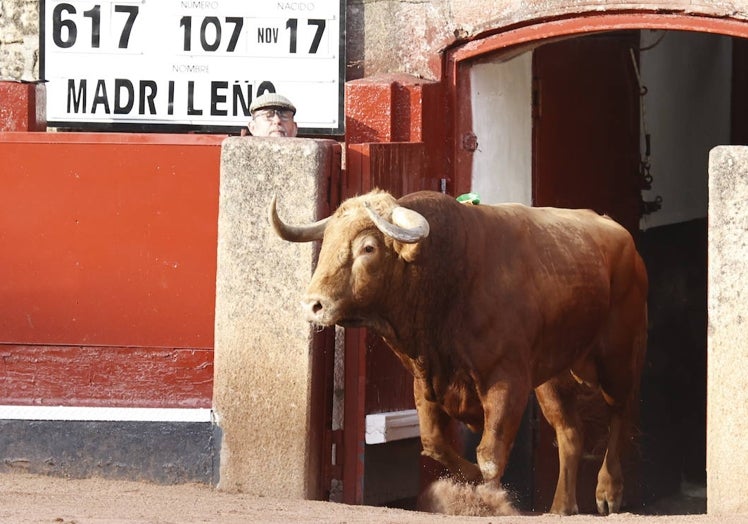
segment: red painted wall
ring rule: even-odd
[[[169,407],[210,407],[212,396],[213,338],[219,169],[221,136],[187,135],[49,133],[0,133],[0,404],[87,405]]]

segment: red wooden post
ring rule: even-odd
[[[44,85],[40,83],[30,83],[14,81],[0,81],[0,131],[46,131],[46,123],[45,106],[46,92]]]
[[[447,111],[442,83],[403,74],[393,74],[372,77],[346,82],[346,144],[356,144],[377,142],[421,142],[425,144],[425,171],[431,174],[432,178],[450,178],[447,154]],[[360,188],[365,191],[371,188]]]

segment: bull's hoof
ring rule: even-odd
[[[622,501],[622,490],[618,489],[605,489],[598,486],[596,493],[596,501],[598,513],[602,515],[607,515],[620,512]]]
[[[550,513],[560,515],[566,516],[575,515],[579,513],[578,505],[576,503],[574,504],[558,505],[554,504],[550,509]]]

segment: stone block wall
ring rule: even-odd
[[[584,2],[570,2],[566,0],[548,0],[541,2],[522,2],[515,0],[489,0],[476,2],[467,0],[433,0],[426,2],[414,2],[407,0],[348,0],[346,18],[347,49],[346,80],[388,73],[405,73],[429,79],[438,79],[441,74],[441,52],[448,47],[497,28],[513,26],[529,21],[559,18],[576,15],[640,11],[647,12],[669,12],[700,15],[708,17],[729,17],[748,20],[748,0],[651,0],[647,1],[607,0],[591,0]],[[0,4],[0,79],[38,79],[38,0],[3,0]]]
[[[0,4],[0,80],[35,80],[39,78],[38,60],[39,56],[39,0],[3,0]]]

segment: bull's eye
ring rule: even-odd
[[[367,256],[368,259],[372,255],[376,254],[379,246],[376,239],[371,235],[366,235],[357,239],[353,247],[354,252],[359,256]]]

